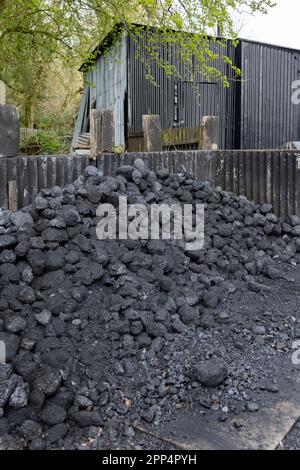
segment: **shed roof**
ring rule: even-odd
[[[83,63],[79,69],[82,72],[86,72],[91,65],[101,55],[113,44],[116,39],[122,32],[126,30],[126,26],[122,23],[117,23],[114,27],[94,49],[91,54],[91,58],[89,58]],[[252,44],[258,44],[260,45],[278,49],[292,51],[290,52],[300,53],[300,49],[292,48],[285,46],[278,45],[271,43],[257,41],[245,38],[240,37],[235,39],[240,42],[246,42]],[[132,26],[146,29],[155,31],[159,31],[159,28],[148,26],[143,24],[133,23],[132,22]],[[226,40],[230,41],[229,38],[216,37],[217,40]],[[182,30],[177,32],[183,34]],[[212,38],[212,36],[208,36],[206,37]],[[171,31],[176,32],[175,29]],[[188,32],[185,33],[188,34]]]

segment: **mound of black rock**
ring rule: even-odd
[[[140,159],[131,166],[119,167],[116,177],[107,177],[95,167],[88,167],[74,183],[62,188],[57,187],[41,191],[31,206],[16,213],[0,209],[0,340],[6,347],[6,364],[0,364],[0,447],[41,449],[54,447],[81,448],[83,435],[92,441],[109,424],[110,439],[120,431],[119,419],[153,421],[159,416],[161,403],[167,406],[166,395],[173,392],[173,402],[181,384],[193,380],[207,387],[216,387],[226,380],[227,372],[226,364],[214,359],[189,368],[184,376],[169,379],[166,372],[154,373],[150,366],[157,354],[164,354],[164,340],[171,341],[175,335],[185,335],[190,328],[206,328],[210,325],[211,313],[234,289],[237,281],[258,292],[264,287],[257,277],[280,278],[283,272],[277,267],[278,260],[289,261],[300,249],[300,218],[292,216],[285,220],[274,215],[270,204],[258,205],[186,174],[170,175],[166,170],[150,171]],[[182,240],[98,240],[96,234],[97,217],[95,212],[100,203],[110,203],[117,208],[119,195],[127,196],[129,204],[176,203],[205,204],[205,244],[202,250],[187,251]],[[128,436],[135,434],[132,427],[125,429]]]

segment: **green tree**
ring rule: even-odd
[[[58,60],[67,67],[76,69],[83,60],[92,56],[93,49],[116,23],[122,23],[132,37],[138,37],[140,30],[132,25],[138,22],[146,25],[159,27],[160,38],[167,43],[176,43],[176,50],[182,60],[189,66],[192,62],[192,58],[196,56],[201,65],[197,72],[203,76],[216,77],[228,84],[227,77],[219,73],[213,63],[220,56],[212,47],[207,35],[214,36],[216,42],[223,43],[217,39],[217,31],[222,37],[236,38],[232,16],[233,11],[245,10],[251,12],[260,11],[264,14],[274,3],[270,0],[50,0],[0,0],[0,78],[8,84],[14,99],[21,106],[24,125],[31,128],[35,123],[36,109],[48,94],[46,89],[49,82],[49,72],[53,73],[53,65]],[[148,60],[156,60],[169,73],[176,73],[167,61],[161,58],[157,49],[154,34],[145,49],[141,54],[146,66]],[[221,59],[231,65],[224,48]],[[175,31],[184,31],[190,33],[177,35]]]

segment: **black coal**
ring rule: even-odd
[[[3,448],[83,448],[83,439],[99,443],[103,435],[111,445],[121,433],[133,438],[135,430],[127,424],[136,420],[155,423],[177,403],[185,400],[185,388],[190,384],[206,387],[219,387],[230,373],[223,359],[216,357],[193,364],[179,364],[176,356],[166,352],[165,345],[195,329],[202,331],[214,326],[214,314],[227,296],[234,293],[236,281],[259,293],[264,288],[260,276],[276,279],[283,275],[278,262],[287,262],[300,251],[300,218],[292,216],[285,220],[274,215],[270,204],[258,205],[186,174],[170,175],[165,169],[155,173],[146,168],[140,159],[134,165],[119,168],[117,177],[105,177],[101,171],[91,166],[71,185],[41,191],[31,206],[15,214],[0,209],[0,340],[6,344],[7,364],[0,365],[0,430]],[[190,252],[185,250],[185,244],[178,240],[98,240],[96,236],[96,210],[100,202],[110,202],[116,207],[119,195],[126,195],[129,203],[205,203],[205,249]],[[169,369],[157,369],[157,357],[162,357]],[[223,313],[219,318],[225,323],[228,317]]]

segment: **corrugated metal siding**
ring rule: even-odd
[[[96,64],[96,90],[97,109],[108,109],[113,110],[115,122],[115,141],[116,145],[125,145],[124,126],[124,102],[127,85],[127,53],[126,38],[124,34],[120,40],[110,48],[109,53],[98,57]]]
[[[240,146],[244,149],[270,149],[277,148],[287,142],[300,139],[300,107],[292,103],[292,82],[300,79],[300,51],[296,51],[264,44],[249,42],[243,40],[240,44],[241,50],[241,67],[243,74],[243,80],[241,88],[241,111],[240,127],[241,135]]]
[[[123,34],[119,41],[114,44],[105,54],[98,57],[93,67],[86,74],[85,79],[86,83],[82,103],[87,95],[87,89],[90,93],[89,98],[89,107],[95,107],[94,104],[96,101],[96,108],[100,110],[113,110],[115,122],[115,145],[125,145],[125,139],[124,131],[125,127],[125,116],[124,112],[125,108],[125,99],[127,87],[127,53],[126,36]],[[76,134],[87,131],[83,129],[84,123],[83,113],[80,111],[76,126]]]
[[[142,131],[142,114],[160,114],[162,129],[173,128],[176,114],[175,87],[177,87],[178,101],[177,110],[178,108],[177,124],[183,127],[191,127],[200,125],[202,115],[212,115],[217,114],[220,118],[220,140],[219,144],[221,148],[230,148],[234,147],[235,129],[235,103],[236,83],[232,80],[234,71],[220,59],[213,63],[223,74],[227,74],[232,86],[226,90],[222,83],[193,83],[186,80],[189,74],[184,63],[178,59],[174,45],[170,46],[160,45],[160,57],[176,67],[182,79],[175,75],[167,76],[163,69],[154,62],[151,63],[151,73],[158,86],[146,79],[146,72],[144,62],[141,56],[144,44],[148,43],[149,32],[144,32],[138,47],[132,38],[128,38],[128,60],[129,74],[128,83],[129,133],[138,133]],[[218,53],[228,55],[235,62],[236,49],[229,42],[226,49],[219,45],[215,45]],[[196,68],[197,64],[194,58]]]
[[[257,203],[271,202],[275,213],[282,216],[293,214],[300,216],[300,152],[285,150],[279,151],[257,151],[205,151],[136,153],[114,154],[102,154],[97,156],[96,162],[90,161],[88,156],[80,156],[76,157],[64,156],[0,158],[0,207],[8,208],[9,194],[9,181],[16,181],[18,208],[23,207],[31,203],[34,197],[41,189],[50,188],[57,185],[62,186],[73,182],[84,170],[87,165],[96,164],[98,168],[102,168],[105,175],[115,175],[116,169],[123,164],[132,164],[136,158],[142,158],[151,169],[167,168],[170,173],[181,172],[183,165],[187,172],[237,194],[243,195]]]
[[[234,82],[232,69],[221,60],[214,64],[223,73],[228,75],[231,85],[227,90],[220,84],[193,84],[188,81],[186,67],[178,58],[175,45],[166,46],[159,44],[160,56],[171,64],[175,65],[182,78],[180,79],[174,75],[168,77],[163,70],[154,63],[151,64],[151,72],[158,85],[156,86],[146,78],[145,66],[138,53],[136,44],[132,39],[123,36],[121,43],[110,48],[109,52],[97,59],[94,70],[90,71],[86,78],[96,86],[89,86],[90,93],[89,106],[96,100],[98,109],[114,109],[116,124],[116,145],[123,145],[127,132],[135,134],[142,133],[142,114],[160,114],[162,128],[167,129],[174,126],[185,127],[198,126],[203,115],[218,115],[220,124],[220,148],[225,149],[235,148],[250,149],[277,148],[286,142],[300,139],[300,107],[291,102],[293,80],[300,80],[300,51],[242,40],[236,49],[228,42],[226,51],[218,45],[220,54],[224,53],[233,60],[233,63],[242,69],[243,75],[242,83]],[[82,132],[82,115],[85,109],[81,109],[76,128],[74,133]],[[148,43],[149,32],[144,31],[141,41],[141,47]],[[177,105],[174,101],[177,94]]]

